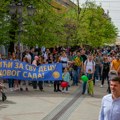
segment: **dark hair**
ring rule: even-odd
[[[90,69],[88,69],[88,71],[93,71]]]
[[[28,60],[28,59],[29,58],[25,57],[24,56],[23,61],[25,60],[25,62],[29,63]]]
[[[110,80],[112,81],[116,81],[120,83],[120,77],[114,77],[114,78]]]

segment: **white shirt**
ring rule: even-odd
[[[84,65],[86,65],[86,73],[88,73],[88,71],[90,68],[92,72],[94,72],[93,69],[94,71],[93,67],[94,69],[95,63],[96,62],[87,60],[84,62]]]
[[[105,96],[104,96],[102,100],[102,103],[100,112],[99,116],[99,120],[120,120],[120,97],[116,99],[114,99],[112,98],[112,94],[110,94]]]
[[[31,65],[31,56],[32,55],[28,54],[24,56],[28,59],[28,61]]]
[[[66,57],[60,57],[60,62],[61,60],[62,66],[63,68],[67,67],[68,63],[68,58]]]

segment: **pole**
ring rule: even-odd
[[[77,32],[76,33],[78,37],[78,32],[79,26],[80,22],[79,24],[80,20],[79,22],[80,11],[81,13],[80,8],[80,2],[81,1],[77,0],[77,7],[78,5],[77,14]],[[78,38],[77,37],[76,44],[80,43],[79,42]]]
[[[21,53],[21,38],[22,26],[22,14],[20,14],[18,20],[18,24],[19,28],[18,33],[18,51],[19,49],[18,54],[19,60],[23,59],[22,58]]]
[[[22,26],[23,19],[22,18],[23,7],[24,7],[22,0],[13,0],[13,2],[9,5],[10,9],[11,19],[13,16],[13,19],[18,18],[17,26],[15,23],[15,25],[13,25],[18,27],[18,46],[17,44],[18,49],[17,53],[19,60],[22,60],[22,56],[21,45],[21,40]],[[28,15],[31,16],[34,14],[35,10],[35,8],[31,5],[30,5],[27,7]],[[14,32],[14,37],[10,37],[14,39],[15,39],[15,30]],[[10,32],[13,33],[13,31]],[[14,48],[13,46],[12,48]]]
[[[19,15],[18,22],[18,56],[19,60],[22,60],[21,47],[21,39],[22,25],[22,7],[23,3],[22,5],[22,0],[20,0],[18,4],[19,9],[18,7],[19,10],[17,11]]]

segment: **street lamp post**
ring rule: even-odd
[[[20,48],[21,41],[21,37],[22,27],[23,17],[22,19],[23,8],[24,6],[22,0],[18,0],[20,1],[17,3],[14,1],[13,0],[9,6],[10,10],[9,13],[12,15],[16,15],[16,17],[18,13],[18,28],[19,26],[18,35],[18,43],[19,51],[18,56],[19,54],[19,58],[21,61],[21,46]],[[28,16],[33,16],[34,12],[35,12],[35,8],[30,4],[27,8]]]

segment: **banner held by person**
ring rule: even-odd
[[[7,78],[11,79],[26,80],[36,80],[41,81],[54,80],[52,81],[57,80],[62,80],[62,64],[60,63],[48,64],[44,64],[36,67],[36,66],[23,62],[19,61],[5,60],[0,60],[0,72],[1,76],[0,77],[4,79],[9,79]]]

